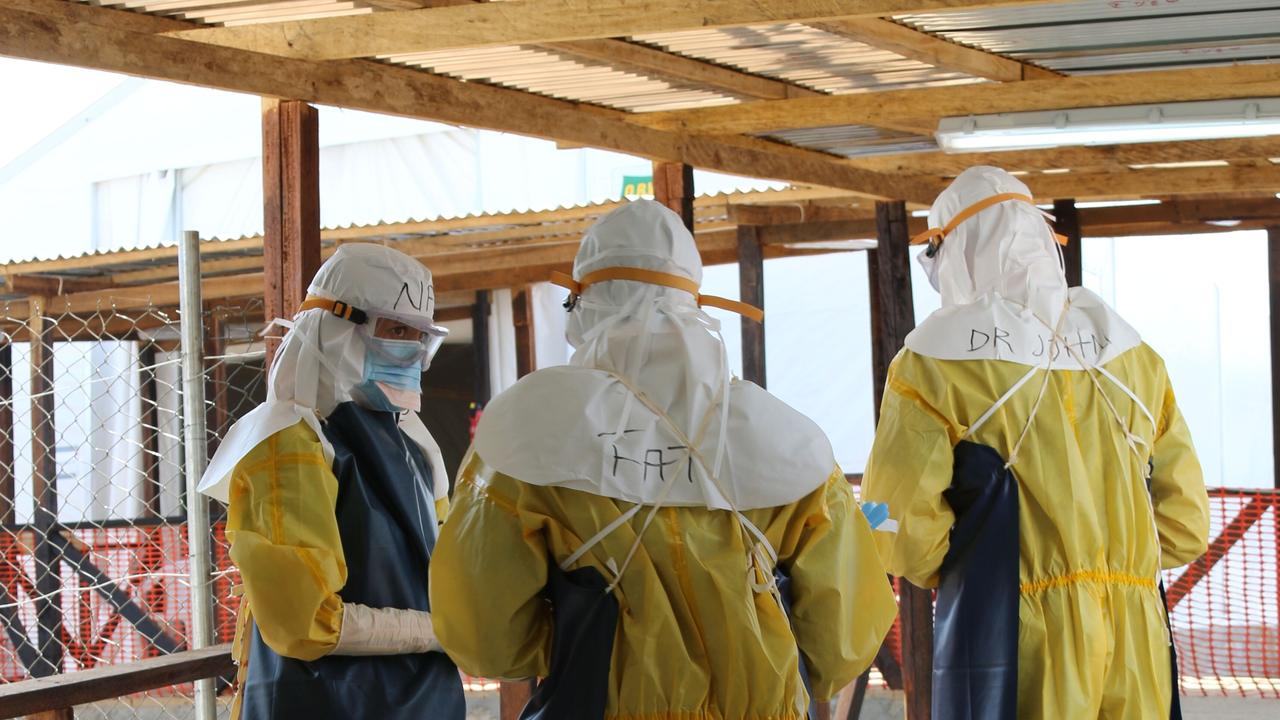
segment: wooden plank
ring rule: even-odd
[[[1280,63],[1104,74],[1038,80],[836,95],[817,98],[800,98],[715,107],[638,114],[631,121],[648,127],[702,134],[746,134],[788,129],[856,125],[899,128],[926,135],[932,134],[943,117],[977,114],[1270,96],[1280,94]]]
[[[1056,198],[1072,197],[1079,201],[1085,199],[1094,200],[1157,197],[1243,190],[1280,192],[1280,164],[1266,167],[1223,167],[1131,170],[1109,173],[1070,173],[1030,176],[1022,177],[1037,199],[1050,201]]]
[[[443,323],[459,321],[470,319],[473,313],[473,308],[469,305],[465,306],[447,307],[437,307],[434,314],[434,322],[439,323]]]
[[[653,166],[653,176],[655,200],[680,215],[687,229],[693,232],[695,223],[694,203],[695,193],[693,178],[693,167],[686,164],[655,162]]]
[[[54,708],[65,708],[216,676],[229,674],[235,671],[228,644],[203,649],[185,651],[123,664],[109,664],[78,672],[0,685],[0,717],[28,715]]]
[[[532,295],[532,288],[526,285],[512,290],[512,306],[515,341],[516,367],[517,377],[523,377],[537,369],[536,352],[536,341]]]
[[[677,84],[712,89],[747,99],[766,100],[819,96],[823,93],[792,83],[746,72],[630,42],[612,39],[601,39],[539,44],[539,48],[554,51],[574,59],[582,59],[599,63],[620,71],[629,72]]]
[[[739,297],[741,301],[764,309],[764,272],[762,247],[756,226],[740,225],[737,229],[737,244],[739,279]],[[743,316],[741,320],[741,335],[743,379],[753,382],[762,387],[767,387],[765,325]]]
[[[516,681],[502,681],[499,688],[499,720],[518,720],[524,707],[531,697],[534,681],[530,680],[520,680]]]
[[[1094,235],[1110,233],[1114,227],[1147,225],[1162,226],[1181,224],[1202,223],[1212,220],[1256,220],[1273,224],[1280,219],[1280,201],[1273,194],[1260,198],[1228,200],[1189,198],[1172,198],[1150,205],[1089,208],[1078,211],[1082,227]]]
[[[12,401],[14,397],[13,388],[13,340],[7,337],[0,346],[0,526],[8,527],[14,524],[16,519],[14,508],[15,492],[15,452],[14,433],[15,427]]]
[[[1059,73],[1011,58],[953,42],[906,26],[884,18],[858,18],[811,23],[815,28],[906,57],[946,71],[956,72],[1000,82],[1009,82],[1060,77]]]
[[[877,203],[878,243],[877,249],[868,252],[872,333],[872,364],[875,410],[878,419],[889,366],[914,326],[914,316],[908,247],[909,237],[906,209],[904,203]],[[932,647],[932,625],[933,611],[931,591],[915,587],[900,579],[900,608],[903,667],[902,671],[906,702],[906,716],[912,720],[929,720],[931,707]]]
[[[3,277],[6,291],[16,294],[39,295],[48,297],[73,292],[79,292],[110,288],[113,284],[110,278],[58,278],[40,277],[25,275],[11,275]]]
[[[217,308],[215,302],[205,302],[205,322],[203,326],[203,350],[205,361],[205,381],[207,454],[211,458],[216,451],[222,437],[229,428],[230,422],[227,399],[228,385],[228,375],[227,360],[222,358],[226,351],[227,324],[224,309]]]
[[[855,219],[853,220],[823,220],[810,222],[773,225],[759,228],[760,242],[765,245],[776,245],[860,239],[873,239],[877,237],[877,225],[875,219]],[[922,219],[913,219],[915,227],[923,230],[925,224]]]
[[[1147,165],[1155,163],[1176,163],[1280,157],[1280,135],[1274,137],[1173,142],[1161,142],[1085,147],[1066,147],[1037,150],[949,154],[941,152],[910,153],[850,159],[849,164],[869,170],[890,173],[935,174],[953,177],[969,167],[977,165],[992,165],[1011,171],[1038,171],[1056,169],[1119,169],[1134,165]]]
[[[1274,466],[1273,479],[1275,488],[1280,489],[1280,223],[1268,228],[1268,249],[1270,317],[1270,351],[1272,407],[1273,423],[1272,430]],[[1280,517],[1280,507],[1275,507],[1275,513]]]
[[[40,15],[0,7],[0,55],[93,68],[277,98],[287,98],[572,142],[724,172],[849,190],[867,196],[929,202],[939,189],[932,178],[894,176],[860,170],[824,154],[745,138],[732,141],[652,130],[625,121],[616,113],[588,113],[578,104],[479,83],[464,82],[413,69],[368,61],[313,62],[191,42],[161,35],[145,35],[112,27],[118,11],[55,0],[22,0],[40,8]],[[395,17],[401,13],[377,13],[367,17]],[[441,12],[465,7],[416,12]]]
[[[1056,220],[1056,231],[1067,237],[1068,241],[1062,250],[1066,280],[1069,287],[1079,287],[1083,285],[1082,259],[1082,236],[1079,212],[1073,199],[1061,199],[1054,202],[1053,214]]]
[[[305,297],[307,288],[320,263],[318,112],[314,107],[299,101],[284,101],[267,98],[263,100],[262,130],[263,144],[263,184],[264,222],[263,263],[265,270],[264,307],[267,318],[291,317]],[[268,368],[280,338],[269,336],[266,341]]]
[[[263,24],[178,31],[176,37],[284,56],[317,60],[383,56],[454,49],[543,44],[563,41],[634,36],[677,31],[814,21],[846,17],[874,17],[929,10],[1043,4],[1046,0],[985,0],[976,3],[957,0],[755,0],[747,4],[736,0],[705,0],[695,3],[684,0],[647,0],[641,3],[625,0],[514,0],[510,2],[475,4]]]
[[[63,618],[59,593],[61,589],[60,556],[54,536],[58,520],[57,455],[57,431],[55,422],[54,369],[54,324],[45,313],[45,298],[32,298],[30,319],[28,325],[31,334],[29,352],[31,372],[30,380],[31,414],[32,490],[35,505],[34,522],[36,537],[33,555],[36,593],[37,647],[41,660],[27,671],[34,677],[43,677],[63,672],[64,650],[62,642]]]
[[[874,218],[874,210],[858,206],[854,203],[829,204],[817,201],[803,201],[779,205],[734,205],[729,208],[729,219],[736,224],[748,224],[761,226],[837,220],[865,220]]]

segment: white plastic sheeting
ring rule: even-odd
[[[1084,245],[1084,281],[1142,333],[1144,340],[1164,357],[1182,413],[1188,422],[1209,486],[1273,487],[1273,460],[1271,434],[1270,352],[1267,238],[1261,230],[1206,236],[1087,238]]]

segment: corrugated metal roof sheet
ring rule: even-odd
[[[897,16],[897,20],[915,28],[982,49],[1027,60],[1055,70],[1072,73],[1158,69],[1280,59],[1280,5],[1258,0],[1086,0],[1046,5],[940,13],[926,13]]]
[[[273,1],[255,0],[79,0],[88,4],[126,9],[210,24],[239,25],[370,13],[372,9],[357,0],[277,0]]]
[[[767,134],[762,137],[809,149],[819,150],[847,157],[863,157],[884,154],[895,154],[938,150],[937,144],[932,137],[917,136],[866,126],[855,125],[789,130]]]
[[[479,246],[534,237],[580,236],[586,225],[622,204],[627,200],[607,200],[543,210],[479,213],[429,219],[413,219],[364,225],[353,224],[322,229],[322,246],[328,247],[341,241],[392,242],[425,237],[449,237],[463,250],[474,240]],[[164,243],[147,247],[96,251],[71,256],[50,258],[37,255],[0,264],[6,274],[27,274],[33,271],[29,266],[40,265],[33,273],[72,277],[92,277],[176,264],[176,243]],[[828,197],[842,193],[824,189],[784,188],[764,190],[700,194],[695,200],[695,216],[699,224],[726,221],[729,204],[787,202],[806,197]],[[201,256],[203,262],[262,256],[261,235],[235,238],[201,239]],[[56,270],[47,269],[60,264]]]
[[[703,30],[636,36],[635,40],[675,53],[793,82],[824,92],[837,93],[969,83],[979,80],[960,73],[943,71],[926,64],[827,32],[803,25],[787,24]]]
[[[628,111],[641,112],[721,105],[738,101],[731,95],[701,88],[682,86],[662,80],[615,69],[601,63],[566,57],[551,51],[532,48],[507,46],[503,47],[459,51],[455,50],[392,56],[383,59],[396,63],[472,81],[482,81],[566,100],[594,103]]]

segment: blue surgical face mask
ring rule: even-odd
[[[383,391],[379,384],[400,390],[417,393],[421,393],[421,365],[417,360],[420,354],[420,343],[409,341],[380,338],[370,338],[368,342],[376,344],[376,352],[372,349],[366,353],[362,382],[354,389],[370,409],[392,412],[407,409],[393,403]]]

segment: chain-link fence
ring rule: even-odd
[[[192,597],[188,547],[181,336],[178,311],[149,307],[137,310],[101,309],[91,313],[52,313],[36,298],[0,306],[0,556],[0,678],[8,682],[139,660],[191,647]],[[232,422],[264,399],[265,383],[261,301],[207,306],[202,312],[206,421],[210,453]],[[233,591],[238,579],[230,561],[221,506],[213,502],[209,527],[214,643],[232,640],[238,602]],[[195,718],[192,683],[75,708],[76,718]],[[216,682],[218,715],[226,717],[230,704],[230,677]]]

